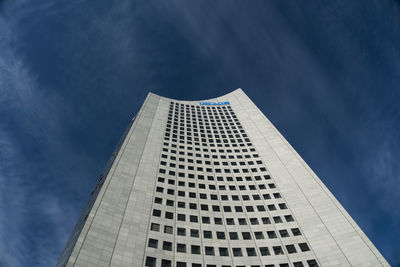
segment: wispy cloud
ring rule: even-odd
[[[32,266],[51,266],[55,263],[78,213],[73,201],[63,201],[63,195],[58,195],[62,190],[62,184],[56,178],[63,175],[62,165],[55,160],[53,156],[65,153],[65,161],[74,154],[77,160],[81,160],[89,165],[94,164],[78,153],[73,153],[67,142],[62,125],[62,115],[68,108],[62,98],[53,91],[44,90],[43,85],[39,84],[33,70],[25,63],[24,59],[15,48],[18,38],[15,34],[15,21],[0,17],[0,94],[0,159],[0,265],[5,267]]]

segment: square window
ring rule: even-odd
[[[173,213],[171,212],[165,212],[165,218],[168,219],[173,219]]]
[[[250,240],[251,238],[250,232],[242,232],[242,236],[244,240]]]
[[[156,209],[153,209],[153,216],[160,217],[161,215],[161,211]]]
[[[286,245],[286,248],[289,254],[296,253],[297,252],[294,245]]]
[[[236,258],[237,257],[243,256],[241,248],[232,248],[233,254]]]
[[[170,260],[162,259],[161,267],[171,267],[172,265]]]
[[[277,237],[277,236],[275,232],[276,231],[267,231],[267,234],[270,239],[278,238]]]
[[[199,230],[195,229],[191,229],[190,231],[191,237],[199,237]]]
[[[317,260],[311,259],[313,260],[308,260],[307,262],[309,266],[310,267],[318,267],[318,265],[316,261]]]
[[[263,217],[262,219],[261,217],[263,224],[271,224],[270,218],[268,217]]]
[[[287,222],[293,222],[294,220],[292,216],[290,215],[286,215],[284,216]]]
[[[304,267],[303,263],[301,262],[293,262],[294,267]]]
[[[239,218],[238,221],[239,221],[239,225],[247,225],[246,219],[243,218]]]
[[[222,225],[222,219],[220,218],[216,218],[218,217],[214,218],[214,223],[217,225]]]
[[[284,238],[285,237],[289,237],[288,231],[286,230],[279,230],[279,232],[280,236]]]
[[[221,232],[217,231],[216,234],[217,232],[217,239],[226,239],[225,236],[225,232]]]
[[[282,223],[283,222],[280,216],[275,216],[277,217],[273,217],[274,222],[277,223]]]
[[[208,217],[204,217],[203,215],[202,219],[202,223],[206,224],[210,224],[210,218]]]
[[[260,231],[258,232],[253,233],[255,234],[255,238],[258,239],[264,239],[263,233]]]
[[[190,248],[191,253],[194,254],[200,254],[200,246],[198,246],[192,245]]]
[[[261,247],[259,248],[261,256],[266,256],[270,255],[270,253],[268,247]]]
[[[211,239],[212,237],[212,232],[210,231],[203,231],[203,234],[204,238]]]
[[[177,252],[184,253],[186,253],[186,245],[184,244],[177,243]]]
[[[214,249],[215,248],[206,246],[205,249],[205,254],[208,255],[214,256],[215,255],[214,250]]]
[[[192,222],[197,223],[198,221],[198,217],[194,215],[190,215],[190,222]]]
[[[157,248],[158,246],[158,240],[154,239],[152,239],[150,238],[148,242],[148,247]]]
[[[255,248],[246,248],[247,254],[249,256],[257,256]]]
[[[299,248],[300,246],[301,251],[306,252],[304,251],[309,251],[310,250],[307,244],[308,243],[299,243]]]
[[[224,247],[220,247],[219,250],[219,255],[222,256],[229,256],[229,254],[228,249]]]
[[[294,236],[300,236],[301,234],[300,229],[298,228],[292,228],[291,230]]]
[[[152,257],[146,257],[145,266],[146,267],[155,267],[156,265],[156,258]]]
[[[152,223],[151,222],[151,227],[149,228],[153,231],[154,231],[158,232],[160,229],[160,224]]]
[[[177,231],[177,235],[182,236],[186,236],[186,229],[184,228],[179,228],[178,226]]]
[[[283,250],[281,246],[274,246],[273,248],[275,255],[282,255],[284,254]]]
[[[186,220],[185,217],[186,217],[185,214],[177,214],[177,220],[180,221],[185,221]]]
[[[187,267],[187,266],[186,262],[176,262],[176,267]]]
[[[163,250],[172,251],[172,243],[167,241],[163,241]]]
[[[236,232],[229,232],[229,236],[231,240],[238,240],[238,233]]]

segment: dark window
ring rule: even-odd
[[[214,250],[214,249],[215,248],[211,247],[206,246],[205,249],[205,254],[208,255],[213,255],[211,256],[215,255]]]
[[[262,256],[265,256],[270,255],[268,247],[260,247],[259,249]]]
[[[294,245],[286,245],[286,248],[289,254],[296,253],[297,252]]]
[[[299,243],[299,246],[302,252],[303,251],[304,252],[305,251],[309,251],[310,250],[307,244],[308,243]]]
[[[148,242],[148,247],[157,248],[158,246],[158,240],[154,239],[152,239],[150,238]]]
[[[195,245],[191,245],[191,253],[194,254],[200,254],[200,246]]]
[[[184,244],[177,243],[177,252],[186,253],[186,245]]]
[[[172,243],[167,241],[163,241],[163,250],[172,251]]]
[[[156,258],[152,257],[146,257],[145,266],[148,267],[155,267],[156,265]]]
[[[241,249],[242,248],[233,248],[232,251],[233,251],[233,255],[236,257],[243,256]]]
[[[220,256],[229,256],[228,249],[226,248],[221,247],[220,246],[219,251]]]

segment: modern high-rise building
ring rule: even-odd
[[[230,267],[371,266],[390,266],[354,221],[305,162],[241,89],[227,95],[204,101],[181,101],[149,94],[139,112],[132,121],[100,178],[56,266],[123,266]]]

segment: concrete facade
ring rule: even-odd
[[[227,95],[204,101],[182,101],[165,98],[150,93],[138,114],[132,121],[97,184],[56,266],[114,266],[239,267],[357,266],[390,266],[345,210],[310,168],[242,90],[238,89]]]

